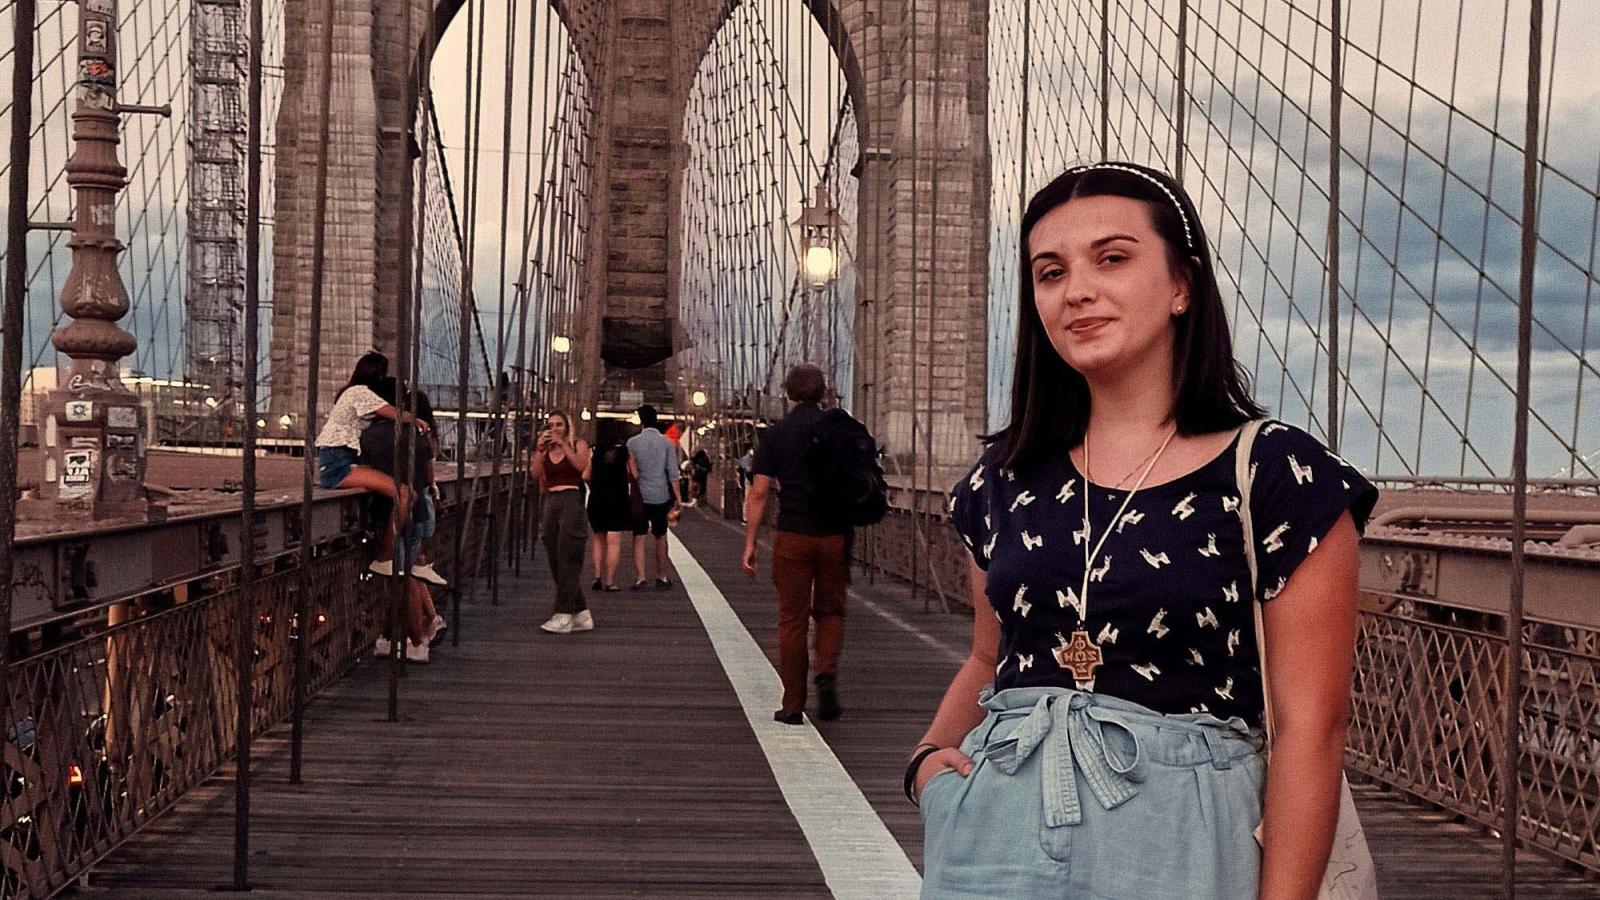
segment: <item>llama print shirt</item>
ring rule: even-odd
[[[1258,723],[1264,710],[1251,602],[1271,602],[1345,511],[1360,532],[1365,527],[1378,493],[1355,469],[1301,429],[1271,419],[1262,426],[1251,453],[1251,506],[1260,578],[1251,588],[1235,474],[1237,440],[1203,467],[1167,483],[1142,488],[1113,523],[1128,492],[1087,483],[1065,452],[1022,473],[998,467],[999,448],[991,446],[948,496],[952,522],[987,578],[986,593],[1001,626],[994,689],[1037,686],[1076,687],[1072,674],[1058,665],[1053,651],[1084,630],[1104,654],[1091,688],[1169,714],[1200,712]],[[1090,568],[1087,604],[1081,595],[1086,540],[1097,542],[1109,526],[1110,532]],[[1089,529],[1084,524],[1084,491],[1089,497]]]

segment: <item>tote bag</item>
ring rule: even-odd
[[[1375,869],[1347,778],[1341,773],[1339,815],[1329,859],[1318,895],[1319,900],[1376,900],[1378,896]],[[1251,577],[1255,630],[1263,687],[1269,768],[1274,721],[1267,676],[1267,660],[1262,605],[1255,596],[1257,565],[1250,504],[1250,480],[1249,463],[1252,446],[1264,421],[1255,419],[1243,427],[1238,441],[1235,476],[1241,498],[1240,507],[1248,568]],[[1257,825],[1256,840],[1261,841],[1261,826]]]

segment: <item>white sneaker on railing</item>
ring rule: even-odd
[[[555,634],[567,634],[573,630],[574,618],[571,614],[557,613],[539,627],[544,631]]]
[[[374,646],[374,655],[380,658],[386,658],[391,655],[392,648],[390,643],[385,637],[380,637],[376,639]]]
[[[592,614],[590,610],[585,609],[581,611],[573,616],[570,630],[574,632],[593,630],[594,626]]]
[[[374,560],[369,565],[369,570],[376,574],[386,576],[392,576],[394,572],[392,559],[388,560]]]
[[[420,664],[427,664],[429,661],[429,646],[425,643],[420,645],[411,643],[408,639],[406,649],[406,658],[409,663]]]
[[[448,586],[448,581],[435,570],[431,563],[417,564],[411,568],[411,575],[415,577],[438,586]]]

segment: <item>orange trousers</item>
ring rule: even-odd
[[[779,673],[783,688],[782,709],[786,712],[798,712],[804,709],[807,697],[808,653],[808,620],[815,620],[815,671],[819,675],[836,673],[842,640],[847,588],[847,551],[845,535],[815,536],[779,531],[776,536],[773,549],[773,580],[778,594]]]

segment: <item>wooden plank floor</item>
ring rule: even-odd
[[[386,678],[382,667],[369,662],[321,696],[308,715],[306,784],[287,784],[286,727],[260,742],[253,794],[252,875],[258,898],[405,896],[572,897],[828,896],[819,867],[789,811],[705,634],[682,590],[592,596],[598,628],[590,634],[551,637],[535,629],[549,611],[550,582],[537,562],[505,583],[500,607],[481,601],[464,610],[463,644],[437,650],[434,663],[402,681],[402,723],[384,722]],[[920,866],[920,818],[899,794],[904,755],[919,737],[970,637],[967,615],[924,612],[905,587],[857,576],[840,676],[844,718],[818,728],[913,862]],[[231,881],[232,783],[228,771],[193,792],[96,869],[82,895],[140,898],[214,896],[213,888]],[[1498,885],[1498,844],[1477,830],[1378,791],[1358,789],[1386,897],[1493,897]],[[767,570],[753,580],[738,572],[738,532],[727,523],[690,512],[676,531],[775,663],[775,610]],[[1522,864],[1520,897],[1600,898],[1600,884],[1530,854]]]

